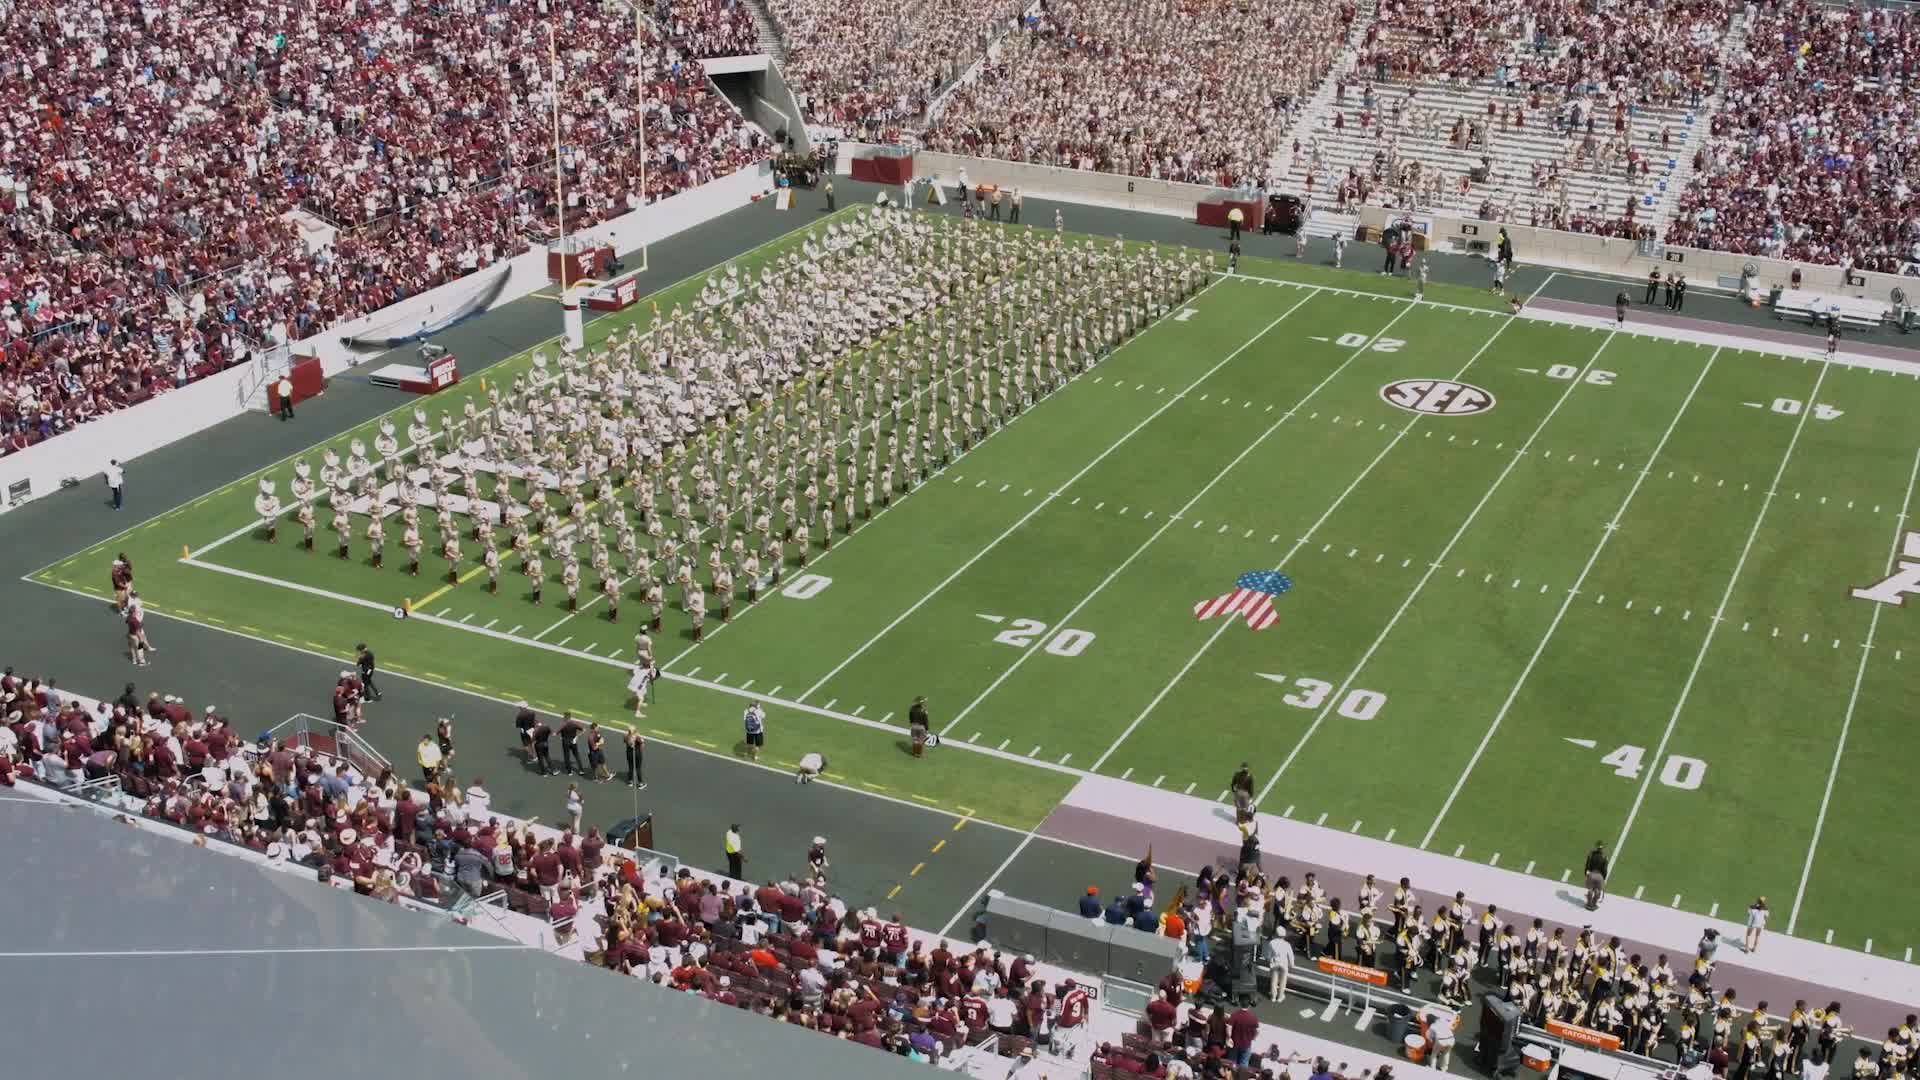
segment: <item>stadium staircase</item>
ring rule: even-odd
[[[766,6],[764,0],[743,0],[756,28],[757,35],[756,40],[759,51],[767,55],[784,71],[788,60],[788,53],[777,23]]]
[[[1699,119],[1688,130],[1686,139],[1677,152],[1677,165],[1671,175],[1653,223],[1663,237],[1674,216],[1679,198],[1688,188],[1695,170],[1694,161],[1697,153],[1705,144],[1711,129],[1711,120],[1723,104],[1722,88],[1736,58],[1745,55],[1745,41],[1751,28],[1751,18],[1745,10],[1735,13],[1717,55],[1722,81],[1696,111]]]
[[[1330,124],[1338,82],[1349,77],[1357,61],[1359,43],[1363,41],[1377,14],[1376,0],[1360,0],[1345,46],[1335,59],[1328,74],[1297,114],[1291,126],[1284,134],[1268,164],[1269,190],[1298,194],[1304,191],[1308,156],[1307,146],[1313,134]],[[1314,205],[1306,231],[1310,236],[1330,236],[1343,231],[1350,235],[1358,220],[1357,216],[1335,213],[1331,199],[1319,198],[1325,176],[1316,181]],[[1293,152],[1294,139],[1301,141],[1302,149],[1297,167]]]
[[[1271,174],[1281,179],[1277,189],[1300,193],[1312,172],[1316,234],[1335,219],[1332,209],[1338,184],[1350,166],[1368,175],[1381,144],[1371,131],[1361,132],[1359,120],[1368,87],[1373,89],[1376,116],[1410,95],[1431,118],[1423,131],[1404,126],[1396,140],[1399,158],[1439,170],[1444,178],[1438,199],[1420,198],[1418,209],[1446,209],[1471,216],[1490,201],[1498,217],[1526,223],[1537,206],[1543,219],[1557,196],[1537,190],[1531,173],[1535,164],[1558,163],[1565,190],[1561,198],[1565,211],[1617,218],[1631,198],[1636,207],[1636,219],[1663,230],[1693,173],[1692,158],[1706,138],[1710,118],[1721,102],[1717,90],[1696,108],[1680,105],[1642,108],[1628,122],[1634,145],[1651,158],[1648,178],[1627,177],[1623,161],[1602,172],[1589,162],[1576,169],[1569,165],[1575,139],[1555,129],[1549,112],[1529,114],[1524,130],[1505,130],[1490,124],[1488,149],[1451,146],[1447,133],[1457,116],[1485,122],[1487,101],[1506,104],[1512,98],[1489,81],[1453,82],[1439,80],[1374,82],[1372,71],[1360,70],[1358,50],[1350,47],[1315,93],[1272,162]],[[1745,40],[1746,18],[1741,13],[1721,41],[1719,53],[1723,69]],[[1483,152],[1493,161],[1492,175],[1460,192],[1458,179],[1478,165]],[[1376,182],[1372,200],[1410,208],[1408,197]],[[1372,3],[1363,5],[1355,26],[1356,40],[1375,19]],[[1672,148],[1661,158],[1655,145],[1663,127],[1677,136]],[[1344,104],[1334,101],[1339,82],[1347,84]],[[1344,130],[1334,131],[1333,116],[1345,112]],[[1291,153],[1294,138],[1302,143],[1301,155]],[[1316,145],[1320,166],[1312,168]]]

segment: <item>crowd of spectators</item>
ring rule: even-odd
[[[1356,13],[1352,4],[1315,4],[1297,0],[1253,9],[1225,0],[1055,0],[1001,43],[977,79],[957,87],[922,142],[937,151],[1221,186],[1261,183],[1295,112],[1329,71]]]
[[[1713,117],[1710,137],[1696,155],[1692,180],[1679,202],[1666,239],[1672,243],[1893,273],[1910,272],[1920,257],[1920,122],[1915,115],[1915,95],[1920,92],[1920,19],[1908,10],[1885,7],[1844,8],[1799,0],[1786,0],[1757,8],[1745,35],[1745,53],[1731,62],[1721,108]]]
[[[1717,45],[1731,18],[1730,0],[1671,0],[1643,5],[1616,0],[1597,4],[1582,0],[1551,0],[1519,7],[1477,4],[1462,0],[1387,0],[1381,4],[1361,49],[1360,66],[1380,79],[1401,78],[1480,82],[1515,90],[1552,90],[1563,96],[1610,94],[1649,104],[1698,103],[1714,84]]]
[[[795,861],[798,871],[754,885],[656,861],[643,862],[576,819],[551,830],[496,814],[481,779],[455,779],[450,724],[421,740],[422,793],[385,766],[372,776],[347,762],[263,734],[250,742],[211,706],[197,715],[178,697],[154,692],[142,698],[130,683],[117,700],[86,706],[48,682],[7,670],[0,677],[0,788],[30,777],[59,786],[110,779],[151,818],[317,871],[322,880],[380,900],[458,907],[460,898],[503,897],[507,908],[551,924],[556,945],[577,945],[587,963],[917,1060],[930,1061],[999,1033],[1005,1057],[1077,1035],[1090,1020],[1091,995],[1069,979],[1052,984],[1039,976],[1033,957],[925,940],[895,915],[852,909],[830,888],[824,838]],[[335,714],[350,726],[363,683],[350,669],[335,687]]]
[[[9,48],[0,66],[0,205],[7,236],[0,248],[0,417],[8,450],[243,359],[251,343],[292,341],[516,254],[555,225],[553,106],[558,99],[569,227],[586,226],[733,171],[767,154],[764,137],[710,86],[694,57],[752,49],[753,24],[738,0],[686,0],[648,26],[639,59],[628,9],[596,0],[483,0],[381,7],[302,0],[271,8],[228,0],[188,0],[156,6],[129,0],[19,0],[8,13]],[[645,99],[645,147],[638,145],[636,94]],[[549,30],[559,45],[559,80],[549,57]]]
[[[1020,17],[1025,5],[1018,0],[990,0],[985,6],[914,0],[902,4],[871,0],[829,4],[814,0],[767,0],[789,54],[784,71],[812,122],[872,141],[893,142],[922,119],[937,89],[952,82],[981,56],[995,36]]]

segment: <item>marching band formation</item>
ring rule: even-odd
[[[431,535],[449,585],[475,563],[496,593],[504,565],[516,560],[538,605],[550,580],[564,592],[568,611],[581,610],[583,586],[604,600],[614,622],[623,596],[644,604],[656,633],[670,596],[676,597],[698,642],[710,602],[727,621],[740,591],[748,602],[848,532],[1204,286],[1213,274],[1212,256],[1087,241],[882,206],[818,228],[755,274],[733,267],[709,277],[692,312],[678,305],[643,332],[637,325],[584,353],[534,354],[532,370],[430,426],[425,409],[415,408],[403,451],[392,422],[383,419],[372,452],[356,437],[345,460],[328,448],[317,476],[304,458],[293,465],[290,508],[264,477],[254,506],[270,543],[289,512],[312,552],[324,502],[337,557],[350,559],[357,519],[373,568],[383,566],[390,517],[410,574],[418,575]]]

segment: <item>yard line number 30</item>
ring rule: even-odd
[[[1298,677],[1291,680],[1292,691],[1281,697],[1282,703],[1299,709],[1310,710],[1321,708],[1336,689],[1333,683],[1310,677]],[[1378,691],[1356,688],[1348,691],[1341,699],[1334,712],[1343,717],[1363,721],[1374,719],[1387,703],[1387,695]],[[1262,676],[1270,681],[1284,682],[1285,676]]]

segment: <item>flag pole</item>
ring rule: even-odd
[[[560,293],[564,298],[568,285],[566,234],[564,219],[564,184],[561,151],[560,102],[561,84],[561,71],[557,53],[557,41],[554,26],[549,22],[549,46],[552,75],[554,158],[556,197],[556,209],[559,238],[560,270],[559,285]]]

